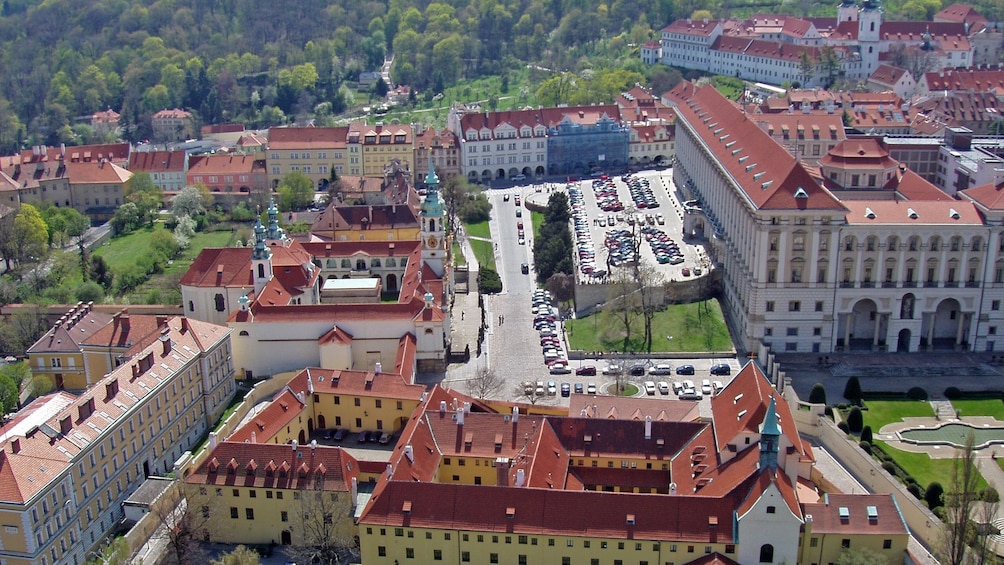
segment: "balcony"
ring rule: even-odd
[[[918,286],[917,285],[916,281],[904,281],[901,285],[905,288],[915,288]]]
[[[839,283],[840,288],[854,288],[854,283],[850,281],[843,281]]]
[[[956,288],[960,285],[958,281],[947,281],[943,284],[945,288]]]
[[[938,287],[938,282],[936,281],[925,281],[923,285],[925,289],[926,288],[934,288]]]
[[[980,282],[978,281],[973,280],[971,281],[967,281],[965,285],[966,288],[979,288],[980,286]]]
[[[896,288],[897,284],[895,281],[884,281],[882,284],[882,288]]]
[[[875,288],[875,282],[873,281],[862,281],[860,285],[861,288]]]

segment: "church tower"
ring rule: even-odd
[[[252,276],[254,284],[254,291],[256,296],[260,295],[262,290],[272,277],[272,253],[266,244],[266,231],[259,218],[256,222],[254,229],[255,245],[252,252]]]
[[[266,234],[266,239],[271,240],[286,240],[285,230],[279,227],[278,220],[279,211],[275,203],[273,198],[270,197],[270,204],[268,210],[267,209],[269,222]]]
[[[868,43],[878,42],[880,38],[880,32],[883,16],[883,12],[880,0],[865,0],[862,6],[858,17],[859,23],[858,41],[863,44]]]
[[[855,0],[843,0],[838,7],[838,22],[851,21],[857,21],[858,17],[858,7]]]
[[[441,277],[445,272],[444,264],[446,257],[446,217],[444,208],[439,196],[439,179],[434,170],[434,164],[430,158],[429,170],[426,177],[427,193],[421,207],[420,216],[421,223],[422,257],[424,263],[430,266],[437,275]]]
[[[777,419],[775,407],[775,398],[772,396],[763,421],[761,425],[759,446],[760,450],[759,464],[761,469],[772,468],[777,468],[777,459],[779,448],[779,442],[781,431],[777,423]]]

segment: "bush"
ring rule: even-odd
[[[864,451],[869,454],[872,454],[872,447],[870,442],[866,441],[862,441],[859,443],[859,447]]]
[[[846,421],[842,421],[837,424],[838,428],[846,434],[849,434],[850,430],[848,425]]]
[[[843,394],[846,399],[856,403],[862,399],[862,393],[859,377],[853,376],[847,380]]]
[[[896,476],[896,467],[894,463],[890,461],[884,461],[881,466],[887,472],[891,475]]]
[[[926,501],[928,508],[933,509],[943,505],[944,487],[937,481],[930,483],[924,493],[924,500]]]
[[[849,431],[856,434],[861,432],[863,428],[863,418],[861,410],[857,407],[853,407],[848,414],[847,421]]]
[[[849,404],[843,403],[838,403],[836,406],[838,409],[842,411],[847,409],[848,405]]]
[[[808,400],[810,403],[819,404],[826,404],[826,392],[824,386],[820,383],[815,383],[810,392]]]
[[[103,300],[104,296],[104,290],[102,286],[96,282],[89,281],[81,284],[75,289],[75,294],[78,301],[87,302],[99,302]]]
[[[830,406],[826,406],[824,409],[824,415],[830,417],[832,420],[833,416],[833,408]]]
[[[961,397],[961,391],[956,387],[952,386],[945,389],[944,394],[945,398],[951,400],[957,399]]]
[[[481,265],[478,276],[478,286],[480,292],[488,294],[495,294],[502,291],[502,282],[497,272],[484,266]]]
[[[928,396],[926,390],[921,387],[911,387],[907,393],[907,397],[914,400],[927,400]]]
[[[919,500],[923,500],[923,490],[917,483],[911,483],[906,486],[907,491],[909,492]]]
[[[873,432],[870,426],[864,426],[861,431],[860,440],[862,442],[873,443]]]

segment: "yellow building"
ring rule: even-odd
[[[230,328],[173,316],[167,320],[158,333],[131,348],[125,356],[127,360],[78,397],[61,391],[40,399],[13,416],[0,437],[0,543],[0,560],[5,564],[48,565],[82,563],[124,516],[121,504],[150,474],[168,473],[182,453],[199,443],[226,407],[236,390],[230,350]]]
[[[363,205],[359,206],[328,206],[312,225],[311,234],[330,241],[412,241],[420,239],[420,225],[414,210],[409,205]]]
[[[825,565],[837,562],[841,554],[848,550],[862,550],[885,557],[888,563],[901,563],[906,552],[910,535],[894,496],[888,494],[862,495],[834,493],[825,495],[820,502],[804,505],[806,520],[800,545],[801,555],[798,563],[805,565]]]
[[[364,122],[354,122],[348,126],[349,175],[366,177],[383,176],[385,168],[396,160],[408,170],[415,171],[414,140],[412,126],[403,124],[369,125]]]
[[[205,539],[223,543],[263,544],[275,543],[317,546],[324,543],[351,545],[357,532],[353,519],[359,464],[350,454],[337,447],[300,445],[294,440],[290,445],[248,444],[241,442],[223,442],[213,448],[206,461],[186,479],[187,497],[190,502],[200,504],[204,519]]]
[[[113,319],[112,315],[93,310],[93,303],[79,303],[59,319],[56,324],[32,345],[27,351],[29,363],[34,376],[42,375],[51,379],[57,389],[83,390],[105,375],[107,371],[93,374],[89,379],[86,370],[82,345],[85,341],[106,327]]]
[[[300,172],[310,178],[317,190],[326,190],[333,170],[340,176],[350,174],[347,141],[348,127],[283,127],[269,129],[266,157],[270,186],[276,187],[284,175],[293,172]]]

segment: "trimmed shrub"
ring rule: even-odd
[[[78,301],[87,302],[93,301],[99,303],[103,300],[105,295],[103,287],[96,282],[88,281],[80,284],[74,291]]]
[[[848,425],[846,421],[842,421],[837,424],[838,429],[849,435],[850,431]]]
[[[821,383],[817,383],[813,385],[808,398],[808,402],[816,404],[826,404],[826,392],[824,387]]]
[[[928,396],[926,390],[921,387],[911,387],[907,393],[907,397],[914,400],[927,400]]]
[[[864,426],[861,431],[860,440],[863,444],[865,442],[869,443],[873,443],[873,434],[872,430],[870,426]]]
[[[843,394],[846,399],[856,403],[862,399],[862,392],[860,382],[857,376],[851,376],[847,382]]]
[[[478,287],[480,292],[488,294],[495,294],[502,291],[502,282],[497,272],[485,266],[481,266],[478,275]]]
[[[872,447],[870,442],[866,441],[863,441],[859,442],[859,447],[864,451],[869,454],[873,453],[872,452]]]
[[[944,488],[939,482],[935,481],[929,484],[924,493],[924,499],[930,509],[933,509],[943,505]]]
[[[944,394],[945,398],[951,400],[957,399],[961,397],[961,391],[956,387],[952,386],[945,389]]]
[[[857,407],[853,407],[848,414],[847,418],[847,422],[850,432],[855,433],[861,433],[863,426],[863,418],[861,410]]]
[[[881,464],[883,469],[891,475],[896,476],[896,468],[894,464],[890,461],[886,461]]]
[[[923,490],[918,484],[914,483],[909,483],[911,484],[907,484],[906,489],[919,500],[923,500]]]
[[[824,409],[824,415],[828,417],[833,418],[833,408],[827,405]]]

